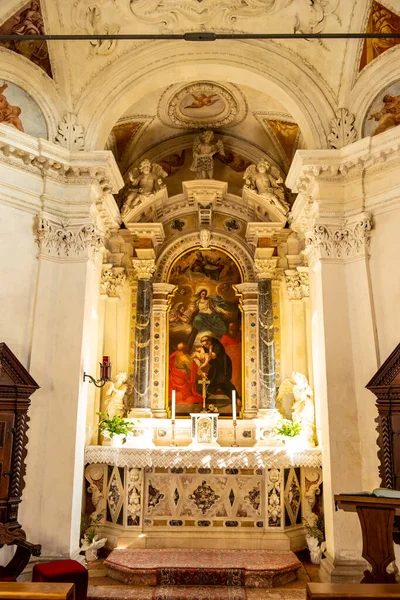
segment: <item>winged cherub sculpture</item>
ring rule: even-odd
[[[247,168],[243,176],[245,183],[244,187],[256,191],[256,193],[278,208],[285,215],[289,212],[290,206],[285,199],[285,192],[283,184],[283,180],[278,169],[265,160],[260,160],[257,165],[253,164]]]
[[[213,156],[218,153],[224,156],[224,148],[222,140],[219,140],[213,143],[214,134],[211,130],[207,130],[200,135],[196,136],[193,145],[193,161],[190,170],[196,173],[196,179],[213,179],[213,169],[214,163]]]
[[[151,163],[147,158],[136,167],[130,170],[128,176],[129,180],[123,191],[123,202],[121,212],[122,217],[136,205],[140,203],[142,198],[153,194],[166,186],[163,180],[168,174],[163,170],[161,166],[155,163]]]

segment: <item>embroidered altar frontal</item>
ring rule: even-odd
[[[295,554],[289,551],[277,552],[254,550],[202,550],[174,549],[174,551],[161,549],[145,550],[115,549],[104,562],[109,576],[123,582],[135,585],[205,585],[243,587],[260,587],[269,588],[275,585],[281,585],[294,580],[301,565]]]

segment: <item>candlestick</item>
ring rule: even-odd
[[[232,415],[233,421],[236,421],[236,392],[234,389],[232,392]]]
[[[237,440],[237,423],[236,418],[233,422],[234,441],[233,442],[231,445],[233,447],[238,447]]]
[[[171,419],[172,431],[172,438],[170,446],[177,446],[176,442],[175,441],[175,419]]]
[[[174,390],[172,390],[171,407],[171,419],[174,420],[175,420],[175,416],[176,398],[176,391]]]

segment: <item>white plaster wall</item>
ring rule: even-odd
[[[34,225],[34,219],[33,215],[5,205],[0,205],[0,341],[5,342],[25,367],[29,367],[30,346],[32,333],[32,324],[38,263],[37,262],[37,248],[33,231]]]
[[[400,255],[400,207],[389,211],[373,215],[374,228],[371,234],[371,254],[370,263],[371,283],[376,319],[377,336],[379,349],[379,365],[383,363],[389,355],[400,342],[400,265],[399,261]],[[375,373],[371,372],[369,378]]]

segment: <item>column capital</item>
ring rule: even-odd
[[[39,256],[62,261],[81,262],[90,259],[95,259],[99,257],[104,247],[104,235],[93,224],[89,223],[77,225],[70,224],[68,221],[57,222],[44,216],[41,212],[37,218],[37,242],[39,249]]]
[[[132,259],[132,264],[134,271],[135,276],[139,279],[151,279],[156,268],[156,264],[154,259]]]
[[[284,271],[285,279],[289,300],[300,300],[306,297],[309,297],[309,280],[308,267],[301,266],[294,269],[289,269]]]
[[[279,270],[277,268],[278,258],[256,258],[254,262],[254,269],[257,279],[273,279],[279,274]]]
[[[111,298],[121,298],[122,293],[124,284],[126,280],[126,273],[124,267],[116,267],[109,263],[103,263],[102,268],[100,287],[100,295],[106,295]]]
[[[306,252],[309,262],[314,263],[319,259],[348,260],[356,258],[368,256],[370,247],[370,238],[372,226],[370,214],[362,213],[354,217],[341,223],[321,223],[315,224],[311,232],[309,232],[306,238]]]

